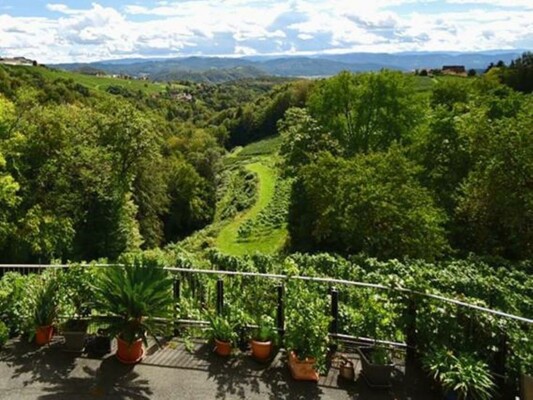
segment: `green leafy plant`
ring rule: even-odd
[[[60,310],[62,314],[69,317],[64,325],[64,329],[76,331],[85,330],[87,323],[82,319],[90,314],[93,297],[93,288],[91,284],[93,277],[93,271],[89,267],[77,265],[72,265],[59,276],[59,282]]]
[[[173,303],[172,288],[172,278],[163,268],[147,267],[137,264],[132,266],[120,267],[116,266],[103,269],[98,277],[97,282],[93,287],[96,299],[95,309],[106,315],[101,316],[96,319],[108,325],[110,333],[119,337],[128,343],[133,343],[140,338],[147,345],[147,335],[151,335],[159,345],[157,334],[163,332],[166,322],[161,320],[170,317]]]
[[[495,386],[494,382],[487,364],[477,359],[472,354],[464,354],[454,355],[452,352],[442,348],[426,355],[423,359],[423,364],[430,374],[442,387],[445,392],[455,392],[460,400],[470,399],[475,400],[489,400],[493,398]]]
[[[5,323],[1,321],[0,322],[0,348],[2,348],[5,344],[7,341],[9,337],[9,330]]]
[[[271,316],[262,316],[258,319],[257,324],[258,326],[254,333],[254,339],[258,341],[263,342],[271,341],[276,344],[278,340],[278,332],[274,320]]]
[[[387,365],[391,364],[391,358],[389,350],[385,348],[381,347],[377,347],[373,349],[372,349],[370,353],[370,360],[372,364],[379,365]]]
[[[35,299],[33,317],[33,322],[35,327],[51,326],[57,317],[58,305],[57,296],[58,286],[58,282],[55,275],[43,277],[43,281],[37,292]]]
[[[329,341],[328,330],[330,322],[330,317],[325,314],[326,304],[324,297],[305,286],[302,282],[292,281],[288,290],[288,305],[287,326],[285,336],[285,347],[295,352],[298,358],[302,359],[315,357],[318,369],[324,368],[327,349]]]
[[[208,317],[210,325],[210,334],[212,338],[220,341],[233,343],[237,340],[238,336],[236,332],[236,325],[228,316],[220,315],[211,315]]]
[[[0,281],[0,316],[7,326],[11,336],[33,332],[33,326],[32,320],[34,308],[34,300],[33,296],[28,296],[27,293],[33,293],[37,290],[38,280],[39,276],[33,275],[23,276],[15,272],[7,272]]]

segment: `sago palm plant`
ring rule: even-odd
[[[153,267],[145,267],[141,265],[122,267],[110,267],[102,270],[94,286],[95,294],[95,309],[104,315],[97,318],[107,324],[111,334],[119,337],[127,343],[132,343],[141,338],[147,346],[147,335],[151,335],[159,345],[156,335],[161,332],[166,322],[161,320],[170,316],[172,312],[173,299],[172,288],[172,278],[168,272],[161,268]]]

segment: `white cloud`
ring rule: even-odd
[[[0,12],[0,55],[23,55],[45,62],[90,61],[109,58],[190,55],[246,55],[259,54],[367,51],[458,50],[481,50],[533,46],[533,0],[444,0],[453,10],[463,6],[467,12],[435,11],[447,9],[441,6],[430,13],[413,12],[427,9],[434,0],[291,0],[250,1],[244,0],[186,0],[150,2],[154,6],[147,6],[147,2],[126,5],[121,8],[106,7],[94,2],[88,9],[74,8],[62,3],[51,3],[46,6],[51,17],[14,17],[6,10]],[[404,5],[402,14],[393,6]],[[424,3],[424,8],[416,8],[416,3]],[[414,11],[406,12],[406,6]]]

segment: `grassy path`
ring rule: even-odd
[[[256,203],[247,211],[239,215],[224,227],[220,232],[216,241],[217,247],[221,250],[228,253],[236,255],[250,254],[256,251],[271,252],[275,251],[276,241],[268,240],[268,237],[258,242],[254,240],[249,240],[245,241],[239,240],[238,233],[239,227],[248,220],[256,218],[259,214],[273,199],[277,173],[274,168],[268,165],[269,158],[265,158],[264,160],[255,162],[251,164],[246,165],[246,168],[257,175],[258,179],[258,194]]]
[[[261,227],[254,229],[249,237],[245,238],[239,237],[239,228],[248,221],[253,221],[272,203],[276,201],[276,184],[279,178],[275,162],[279,144],[279,138],[270,138],[247,146],[231,156],[250,161],[244,167],[258,176],[257,199],[254,205],[246,211],[238,215],[222,227],[216,239],[216,246],[223,252],[234,255],[252,254],[258,252],[269,254],[276,253],[284,246],[288,233],[286,227],[265,229]]]

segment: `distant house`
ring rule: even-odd
[[[447,66],[443,66],[442,69],[442,73],[446,74],[463,75],[467,76],[466,75],[467,72],[465,66],[461,65],[451,65]]]
[[[28,59],[24,57],[3,58],[0,57],[0,64],[8,65],[23,66],[33,66],[37,65],[37,62],[33,60]]]

